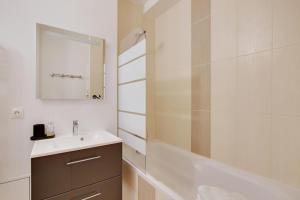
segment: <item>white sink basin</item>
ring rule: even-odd
[[[90,132],[76,136],[71,135],[63,136],[51,139],[35,141],[34,144],[31,154],[31,158],[33,158],[51,155],[55,154],[84,149],[101,146],[118,143],[122,142],[122,140],[114,135],[106,131],[93,131],[95,132]]]

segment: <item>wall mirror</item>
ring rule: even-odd
[[[105,74],[104,53],[104,40],[100,38],[70,31],[42,24],[36,24],[37,36],[36,40],[37,44],[37,97],[41,99],[76,99],[80,100],[87,99],[96,99],[100,100],[104,98],[105,83],[104,78]]]

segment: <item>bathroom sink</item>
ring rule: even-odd
[[[92,131],[94,132],[89,132],[75,136],[71,135],[68,135],[55,138],[46,140],[35,141],[34,144],[31,154],[31,158],[33,158],[51,155],[67,152],[90,148],[101,146],[118,143],[122,142],[122,140],[114,135],[106,131]]]

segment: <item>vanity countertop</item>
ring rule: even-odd
[[[70,135],[62,136],[51,139],[35,141],[33,147],[30,158],[34,158],[46,156],[62,153],[80,150],[112,144],[121,143],[123,140],[110,133],[106,131],[92,131],[87,133],[76,136]]]

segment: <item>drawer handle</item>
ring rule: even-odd
[[[98,194],[95,194],[91,196],[81,199],[82,200],[88,200],[101,195],[101,193],[96,193]]]
[[[67,165],[72,165],[80,163],[89,161],[99,159],[102,157],[100,156],[96,156],[94,157],[88,158],[75,161],[69,162],[68,161]]]

